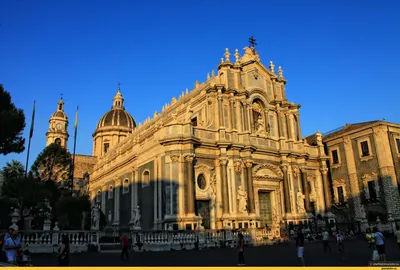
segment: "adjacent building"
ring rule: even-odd
[[[333,194],[333,210],[337,218],[341,222],[365,221],[374,222],[378,219],[382,221],[386,221],[391,218],[400,221],[400,198],[399,194],[400,164],[400,125],[383,121],[372,121],[354,124],[348,124],[323,136],[323,141],[327,155],[329,155],[329,172]],[[315,135],[307,138],[310,144],[315,144]]]

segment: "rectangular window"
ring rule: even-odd
[[[191,122],[192,126],[196,127],[197,125],[197,117],[195,117],[191,119]]]
[[[398,153],[400,153],[400,139],[396,139],[396,144]]]
[[[338,152],[337,150],[333,150],[332,153],[332,160],[333,164],[337,164],[339,163],[339,159]]]
[[[369,196],[371,200],[375,200],[377,199],[377,195],[376,191],[375,182],[373,179],[372,181],[368,181],[368,184]]]
[[[340,187],[337,187],[338,201],[340,203],[344,203],[345,200],[344,195],[344,191],[342,186],[338,186]]]
[[[104,153],[108,153],[107,152],[109,148],[109,143],[104,143]]]
[[[367,141],[364,141],[360,143],[361,145],[362,157],[365,157],[370,155],[370,153],[368,143]]]

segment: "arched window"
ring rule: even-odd
[[[128,193],[129,193],[129,181],[130,180],[126,179],[123,181],[123,194]]]
[[[150,185],[150,172],[147,170],[143,172],[142,177],[142,187],[145,187]]]
[[[204,174],[199,174],[197,178],[197,184],[200,189],[203,190],[206,188],[207,184],[207,182],[205,178]]]
[[[110,185],[108,191],[108,199],[112,199],[113,197],[113,190],[114,192],[113,186]]]
[[[54,142],[57,144],[61,145],[62,142],[60,138],[56,138]]]
[[[98,190],[97,192],[96,201],[99,202],[101,201],[101,190]]]

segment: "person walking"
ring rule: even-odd
[[[122,261],[123,259],[124,261],[124,255],[126,258],[128,262],[129,260],[129,242],[126,234],[124,233],[121,239],[122,245],[122,249],[120,257]]]
[[[336,239],[338,250],[341,254],[342,256],[342,260],[344,260],[344,235],[340,232],[342,231],[338,230],[336,235]]]
[[[386,261],[385,254],[385,238],[381,232],[380,233],[377,227],[374,227],[373,229],[375,240],[375,242],[379,257],[379,261]]]
[[[62,235],[62,243],[60,248],[59,249],[59,266],[69,266],[69,259],[70,247],[69,238],[66,234]]]
[[[296,240],[297,256],[300,261],[301,262],[303,266],[305,266],[304,253],[304,235],[301,228],[299,228],[297,233]]]
[[[331,248],[329,244],[329,234],[327,230],[325,228],[322,234],[322,239],[324,251],[326,253],[329,249],[329,252],[331,252]]]
[[[245,265],[244,252],[244,245],[245,247],[244,237],[242,233],[239,233],[238,236],[239,237],[238,242],[238,250],[239,248],[238,255],[238,264],[239,266],[243,266]]]

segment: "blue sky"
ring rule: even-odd
[[[400,123],[398,100],[400,96],[398,85],[400,55],[399,16],[400,3],[396,1],[169,1],[123,1],[99,0],[95,1],[53,0],[1,0],[0,5],[0,81],[11,94],[14,103],[26,112],[27,126],[24,135],[28,137],[33,101],[37,102],[34,137],[32,141],[30,165],[45,146],[45,134],[48,128],[48,120],[55,110],[61,93],[64,95],[65,107],[70,120],[70,149],[72,149],[74,117],[76,106],[80,107],[77,153],[92,154],[92,134],[100,117],[111,107],[114,94],[120,80],[126,108],[138,122],[142,121],[187,88],[192,89],[196,80],[204,81],[208,72],[216,68],[227,46],[233,52],[235,48],[241,49],[247,45],[248,37],[252,35],[257,39],[259,56],[266,66],[271,59],[277,65],[282,65],[288,82],[286,86],[289,100],[302,105],[300,110],[303,135],[308,135],[318,130],[325,132],[349,123],[381,119]],[[0,166],[13,159],[19,160],[25,164],[26,153],[0,156]]]

